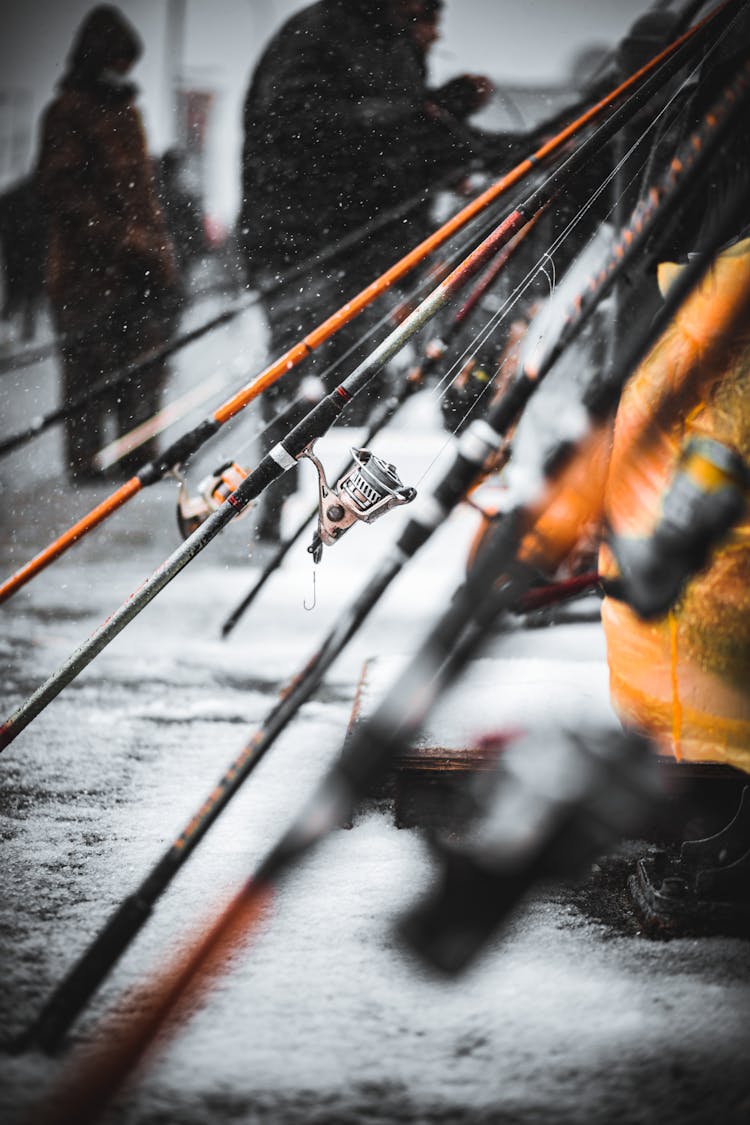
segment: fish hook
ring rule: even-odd
[[[316,596],[316,572],[314,568],[312,573],[313,581],[313,597],[312,604],[308,606],[306,599],[303,599],[303,608],[307,611],[311,611],[315,608],[317,599]]]

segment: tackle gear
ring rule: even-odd
[[[371,523],[395,507],[409,503],[417,496],[416,489],[404,486],[394,465],[378,457],[368,450],[355,448],[350,449],[354,464],[338,481],[334,488],[327,484],[324,468],[311,446],[302,455],[313,463],[318,475],[319,503],[318,527],[311,544],[307,549],[316,564],[321,561],[323,545],[333,545],[356,522]]]
[[[282,731],[317,688],[325,674],[409,559],[414,556],[481,475],[484,464],[502,444],[503,407],[497,403],[485,421],[475,421],[457,443],[454,459],[430,497],[423,497],[390,553],[302,671],[283,690],[275,707],[138,889],[124,901],[53,993],[21,1045],[51,1050],[56,1048],[73,1022],[152,913],[153,907],[194,849]],[[472,654],[474,645],[504,609],[512,610],[526,598],[537,580],[536,564],[522,564],[522,577],[497,589],[497,574],[506,574],[508,563],[519,549],[523,529],[518,511],[495,525],[491,557],[485,553],[389,697],[364,731],[357,731],[329,778],[253,881],[234,900],[207,940],[212,947],[255,915],[260,900],[265,901],[272,877],[337,823],[343,799],[345,813],[381,769],[389,740],[407,744],[426,711],[451,677]],[[678,280],[660,312],[633,341],[613,372],[590,388],[585,400],[595,437],[601,434],[601,419],[612,409],[623,382],[662,332],[708,268],[708,258],[694,260]],[[154,1035],[181,990],[204,971],[207,945],[194,952],[185,964],[178,989],[163,991],[164,981],[157,982],[166,1000],[152,1026],[132,1028],[129,1049],[109,1068],[88,1076],[96,1097],[109,1097],[109,1085],[117,1085]],[[558,457],[544,467],[548,478],[557,476],[575,460],[570,442],[565,442]],[[479,626],[450,666],[445,656],[475,614]],[[627,268],[639,247],[639,237],[626,238],[619,268]],[[745,201],[738,200],[716,233],[717,246]],[[586,463],[592,442],[580,440],[577,459]],[[528,509],[526,522],[540,521],[536,506]],[[489,588],[492,605],[487,612],[475,600],[486,601]],[[581,323],[585,323],[584,306],[576,304]],[[385,748],[378,737],[385,723]],[[740,313],[747,313],[750,292]]]
[[[390,761],[415,739],[429,712],[478,651],[500,615],[515,606],[534,582],[535,568],[518,556],[524,533],[538,518],[555,489],[554,481],[578,459],[585,460],[603,432],[602,419],[614,410],[623,384],[708,268],[708,257],[715,252],[745,203],[734,198],[708,255],[692,262],[675,284],[663,308],[630,345],[605,378],[599,380],[584,396],[589,426],[575,445],[564,438],[554,459],[544,466],[544,481],[535,493],[495,526],[491,544],[373,714],[351,734],[341,752],[296,817],[217,918],[215,914],[176,962],[162,969],[127,997],[128,1025],[123,1029],[123,1009],[116,1007],[96,1030],[97,1051],[90,1051],[54,1098],[54,1121],[93,1119],[114,1095],[177,1010],[187,1015],[200,992],[205,992],[243,940],[262,920],[276,886],[335,829],[349,820],[359,802],[382,776]],[[168,855],[139,893],[127,900],[54,996],[30,1034],[29,1044],[57,1042],[150,913],[151,905],[175,871],[180,856]],[[393,556],[369,584],[375,601],[388,583],[389,575],[398,571],[404,545],[414,551],[428,538],[436,516],[425,514],[405,541],[403,534]],[[465,491],[456,478],[476,476],[478,435],[475,431],[471,461],[460,455],[432,499],[439,516],[449,495]],[[195,846],[193,836],[230,796],[222,786],[213,792],[189,827],[183,847]],[[354,609],[366,610],[365,590],[334,635],[343,645],[353,633]],[[750,286],[741,308],[730,311],[727,326],[750,310]],[[282,713],[304,678],[299,677],[274,711]],[[226,774],[227,783],[237,788],[237,769]],[[244,766],[255,747],[250,742],[244,756]]]
[[[291,548],[303,534],[307,526],[315,520],[319,513],[319,503],[298,525],[293,534],[279,544],[263,571],[248,593],[222,624],[221,637],[226,637],[236,624],[273,573],[281,564]],[[379,403],[371,415],[367,430],[363,440],[364,447],[368,445],[380,430],[384,428],[408,398],[422,388],[422,377],[421,372],[418,368],[411,371],[396,393]],[[338,475],[343,476],[348,467],[348,460]]]
[[[104,623],[0,726],[0,750],[5,749],[30,722],[112,641],[179,572],[217,536],[229,522],[266,488],[298,463],[310,445],[331,427],[354,396],[368,386],[394,354],[459,293],[465,284],[488,264],[540,209],[557,196],[661,85],[667,72],[681,68],[680,56],[668,58],[661,73],[652,74],[562,164],[490,233],[352,373],[294,426],[285,439],[277,443],[227,499]],[[511,425],[538,383],[538,378],[516,383],[503,399],[503,427]],[[724,114],[711,118],[712,141],[715,146],[741,100],[733,99]],[[219,427],[216,415],[213,423],[204,423],[183,440],[189,443],[207,424],[212,434]],[[627,241],[618,249],[620,261],[635,241],[629,230]],[[611,284],[617,265],[601,274],[602,287]],[[596,305],[589,291],[587,312]],[[652,202],[652,213],[658,213],[658,195]],[[713,147],[707,144],[701,154],[704,160]],[[678,195],[685,188],[684,182],[677,177]],[[701,160],[696,157],[695,165],[690,161],[687,168],[701,167]],[[735,6],[738,0],[728,0],[727,12]],[[153,462],[149,472],[157,474]]]
[[[190,497],[185,479],[176,473],[179,481],[177,504],[177,521],[181,536],[186,539],[201,526],[212,512],[216,511],[247,476],[248,471],[232,461],[226,461],[198,484],[198,496]],[[249,512],[249,506],[236,518],[240,518]]]
[[[228,421],[284,374],[296,366],[371,302],[488,206],[532,173],[538,166],[564,151],[570,140],[614,106],[618,105],[597,132],[606,139],[668,79],[696,54],[737,7],[740,0],[726,0],[721,6],[679,37],[646,64],[544,143],[531,155],[487,188],[475,199],[267,368],[257,377],[196,427],[179,438],[155,460],[146,464],[114,493],[0,585],[0,603],[8,598],[90,531],[105,520],[144,488],[158,481],[193,454]],[[587,150],[591,141],[581,143],[580,150]],[[569,155],[563,164],[569,168],[571,159]]]

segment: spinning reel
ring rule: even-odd
[[[224,503],[228,497],[248,475],[247,471],[233,461],[227,461],[199,483],[197,497],[190,497],[186,481],[177,470],[173,471],[180,484],[177,501],[177,522],[183,538],[187,538],[204,523],[206,519]],[[237,517],[245,516],[251,507],[250,503]]]
[[[378,457],[369,450],[351,448],[354,464],[339,480],[334,489],[328,485],[324,468],[311,446],[301,455],[311,461],[317,470],[319,481],[319,507],[318,528],[308,549],[316,564],[321,560],[323,545],[332,545],[357,521],[371,523],[395,507],[411,502],[416,497],[416,489],[402,485],[395,466]]]

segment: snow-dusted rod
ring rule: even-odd
[[[408,340],[454,298],[463,287],[523,228],[538,211],[572,182],[587,162],[595,156],[624,123],[632,117],[664,82],[666,72],[676,70],[685,62],[681,51],[669,57],[661,69],[645,79],[632,94],[535,189],[525,202],[516,207],[352,373],[317,404],[260,462],[227,498],[43,684],[0,726],[0,750],[5,749],[28,724],[106,647],[185,566],[211,542],[236,515],[244,510],[262,491],[305,457],[311,457],[313,444],[335,423],[353,397],[367,386]],[[686,47],[694,50],[697,42],[694,38]],[[727,11],[741,0],[730,0]]]
[[[363,446],[367,447],[379,431],[388,423],[404,401],[424,385],[447,351],[449,344],[504,268],[512,254],[536,223],[543,209],[507,245],[486,270],[451,320],[440,338],[430,341],[424,351],[422,363],[411,371],[396,394],[379,405],[371,417],[366,434],[362,440]],[[317,504],[299,524],[293,534],[280,544],[249,592],[228,616],[222,626],[221,634],[224,638],[231,632],[274,572],[279,568],[289,551],[316,517],[319,509]],[[348,462],[337,475],[341,477],[348,467]]]
[[[714,28],[740,4],[743,0],[726,0],[721,6],[678,38],[632,75],[498,180],[400,260],[285,353],[196,427],[176,440],[158,457],[145,465],[109,497],[52,542],[0,586],[0,602],[4,601],[89,532],[106,520],[145,487],[158,481],[191,456],[228,421],[235,416],[260,394],[348,323],[375,299],[483,210],[530,174],[540,163],[558,155],[574,137],[629,95],[628,107],[636,93],[648,84],[649,96],[700,49]],[[625,119],[618,117],[618,127]],[[641,104],[638,100],[631,113]]]
[[[676,279],[658,312],[620,354],[610,371],[587,390],[582,401],[588,421],[583,434],[574,442],[565,437],[545,463],[536,489],[495,525],[485,551],[371,717],[355,728],[332,765],[293,822],[217,918],[205,925],[172,964],[132,991],[102,1021],[67,1077],[35,1116],[35,1125],[59,1125],[73,1119],[81,1125],[94,1122],[158,1037],[176,1029],[179,1015],[188,1020],[197,998],[224,971],[241,942],[258,926],[277,886],[330,833],[350,819],[357,806],[383,776],[393,760],[413,742],[433,707],[475,656],[503,613],[517,607],[534,583],[545,558],[520,550],[570,472],[588,463],[608,437],[607,421],[616,407],[622,387],[708,271],[722,244],[733,235],[747,203],[739,192],[717,226],[706,253],[694,257]],[[749,287],[726,304],[709,352],[717,348],[719,355],[750,315]],[[648,423],[641,438],[651,439]]]
[[[281,565],[291,549],[318,516],[319,508],[316,500],[315,506],[300,522],[292,534],[279,544],[251,589],[225,620],[221,629],[221,636],[226,637],[231,632],[273,574]],[[407,400],[423,386],[421,372],[417,370],[406,377],[396,392],[378,404],[372,413],[365,434],[361,440],[364,447],[368,447],[376,435],[386,427]],[[352,459],[348,459],[334,479],[342,477],[349,467]]]
[[[55,992],[24,1040],[26,1045],[51,1050],[57,1047],[73,1021],[147,920],[155,904],[194,849],[282,731],[319,686],[326,673],[408,561],[417,553],[482,475],[487,462],[501,449],[514,419],[508,400],[519,413],[543,378],[544,371],[537,380],[521,380],[522,393],[511,391],[489,409],[486,419],[472,423],[457,444],[453,461],[429,497],[422,498],[384,563],[344,613],[307,664],[286,686],[271,712],[146,879],[133,894],[127,897]],[[640,209],[607,256],[607,262],[570,304],[570,313],[562,331],[570,345],[621,272],[649,264],[643,251],[654,236],[668,237],[671,218],[683,193],[674,188],[644,222]],[[750,61],[676,155],[666,180],[678,170],[697,188],[696,175],[705,169],[736,115],[743,112],[750,96]],[[625,379],[702,275],[693,268],[688,283],[678,288],[679,302],[671,294],[650,327],[643,331],[626,358],[603,388],[595,386],[589,397],[595,407],[603,395],[602,414]],[[537,608],[556,595],[548,589],[520,592],[515,607],[523,611]],[[598,575],[585,575],[566,584],[571,596],[596,582]],[[682,152],[696,153],[687,166],[679,163]],[[471,571],[483,564],[484,549]],[[709,144],[703,131],[712,130]]]

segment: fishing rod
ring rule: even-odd
[[[718,20],[728,17],[741,0],[726,0],[723,4],[667,47],[498,180],[351,300],[346,303],[196,427],[176,440],[159,456],[145,465],[109,497],[50,544],[0,586],[0,602],[4,601],[89,532],[104,521],[146,487],[161,479],[191,456],[228,421],[285,373],[293,368],[358,314],[370,303],[482,210],[528,176],[540,162],[546,162],[565,149],[571,139],[627,97],[650,82],[649,91],[659,84],[650,78],[656,73],[664,81],[701,47]]]
[[[506,401],[511,392],[491,407],[485,419],[473,422],[456,444],[453,461],[430,496],[421,499],[386,560],[336,624],[301,672],[282,690],[277,704],[146,879],[121,905],[52,996],[25,1039],[25,1046],[36,1045],[46,1050],[55,1049],[83,1007],[150,916],[154,906],[191,853],[288,723],[294,718],[398,574],[484,474],[488,460],[502,448],[511,420]],[[562,329],[570,345],[595,308],[620,273],[630,269],[656,231],[666,237],[681,194],[673,190],[645,223],[640,211],[609,253],[608,261],[617,263],[616,269],[600,268],[570,304],[571,312]],[[700,129],[687,140],[685,148],[696,155],[686,171],[676,155],[674,164],[695,183],[696,171],[704,171],[735,115],[744,110],[750,88],[750,61],[736,81],[727,88],[721,101],[712,107]],[[611,382],[617,389],[660,333],[709,264],[703,260],[688,271],[688,280],[680,284],[628,354],[604,389],[612,396]],[[516,606],[523,613],[548,603],[553,596],[548,586],[538,589],[538,569],[534,566],[528,589],[520,590]],[[572,578],[561,586],[573,597],[599,580],[595,573]],[[523,381],[527,400],[539,384],[544,373],[535,381]],[[604,393],[596,384],[587,399],[595,407]],[[484,549],[469,573],[486,564]],[[711,145],[702,143],[706,128],[714,131]],[[523,407],[518,394],[513,396],[516,412]],[[549,461],[550,474],[560,456]]]
[[[453,169],[445,176],[411,196],[402,203],[382,210],[372,219],[340,238],[330,246],[315,253],[297,264],[267,280],[253,286],[253,292],[239,303],[233,315],[237,315],[301,277],[306,276],[313,268],[331,263],[344,253],[357,247],[384,227],[392,224],[423,205],[429,196],[450,189],[458,179],[466,175],[466,169]],[[33,365],[55,354],[61,347],[82,342],[96,327],[90,324],[83,332],[59,335],[47,343],[7,356],[0,356],[0,375]],[[224,282],[203,287],[188,295],[188,299],[195,302],[217,293],[225,293],[228,287]],[[205,327],[206,333],[216,326],[212,319]],[[109,377],[116,379],[119,373],[115,372]],[[143,363],[154,361],[144,358]],[[5,452],[0,444],[0,453]]]
[[[412,744],[431,710],[476,655],[504,612],[513,609],[533,587],[545,550],[539,541],[535,552],[523,554],[522,547],[571,472],[597,452],[607,434],[606,420],[614,413],[624,382],[657,342],[690,294],[708,273],[722,245],[733,236],[746,206],[744,193],[737,193],[716,227],[705,253],[693,257],[675,280],[657,314],[625,348],[611,368],[588,388],[581,401],[588,421],[575,441],[565,435],[545,462],[533,487],[517,494],[505,519],[495,525],[488,547],[373,714],[350,732],[343,748],[293,822],[218,916],[202,929],[172,965],[159,971],[112,1009],[95,1030],[91,1046],[82,1052],[67,1080],[40,1109],[37,1125],[57,1125],[72,1118],[84,1125],[95,1120],[158,1037],[175,1030],[178,1014],[188,1019],[197,998],[226,967],[229,957],[260,923],[280,882],[335,829],[350,820],[355,808],[385,774],[392,761]],[[694,370],[708,354],[722,361],[731,350],[731,339],[745,325],[750,311],[750,285],[746,284],[725,306],[705,351],[693,360]],[[658,405],[658,413],[668,409],[675,391],[667,390]],[[647,422],[640,437],[650,440],[651,428]]]
[[[223,387],[230,380],[215,375],[192,389],[157,412],[150,418],[126,433],[122,434],[100,450],[93,458],[95,468],[105,470],[155,437],[210,397],[219,386]],[[459,249],[451,251],[450,257],[438,263],[419,281],[410,294],[406,296],[348,349],[346,353],[333,362],[318,377],[324,384],[329,376],[384,323],[396,323],[414,307],[414,300],[418,293],[430,283],[435,284],[449,272],[452,261],[461,253]]]
[[[95,454],[93,459],[96,469],[103,471],[111,467],[124,457],[130,454],[174,424],[213,395],[217,390],[225,388],[231,380],[217,372],[159,410],[139,425],[117,437]],[[318,376],[311,376],[324,384],[341,363],[370,337],[374,331],[389,321],[396,324],[399,305],[357,340],[345,354],[335,361]],[[417,293],[427,285],[426,279],[421,279],[413,292]],[[451,265],[443,262],[444,274],[449,271]],[[456,258],[461,251],[452,251],[452,256]]]
[[[496,228],[341,384],[326,396],[277,443],[231,492],[225,486],[218,496],[222,502],[161,565],[0,727],[0,750],[8,746],[27,725],[69,684],[224,527],[268,486],[306,456],[322,471],[313,451],[315,441],[329,429],[356,394],[366,387],[394,354],[421,328],[523,227],[542,205],[548,202],[608,140],[621,125],[623,116],[636,112],[660,75],[652,76],[539,187]],[[351,481],[345,498],[343,491],[319,518],[319,531],[323,542],[331,543],[357,519],[368,522],[397,503],[407,503],[413,490],[403,489],[393,468],[367,454],[373,460],[367,471]]]
[[[279,544],[251,589],[225,620],[221,629],[222,638],[227,637],[250,606],[272,575],[281,565],[291,549],[319,514],[319,503],[316,499],[314,507],[300,522],[294,532]],[[418,369],[407,375],[398,391],[379,404],[371,415],[367,429],[362,439],[363,447],[367,447],[382,429],[386,427],[407,400],[423,386]],[[350,468],[351,458],[347,458],[336,477],[339,482]]]
[[[681,67],[683,60],[679,54],[666,59],[661,72],[650,75],[608,119],[567,157],[529,197],[505,218],[365,360],[293,427],[286,437],[276,444],[228,496],[224,490],[221,504],[60,667],[0,726],[0,750],[6,748],[27,725],[119,634],[126,625],[262,491],[305,457],[315,461],[314,444],[333,424],[356,395],[367,386],[407,341],[446,305],[539,210],[560,192],[643,104],[667,75],[663,72]],[[351,482],[347,498],[342,493],[320,518],[319,529],[323,542],[333,542],[356,519],[367,521],[396,504],[408,502],[407,491],[391,479],[390,467],[374,458],[367,472]],[[387,504],[381,486],[390,493]],[[379,504],[373,508],[373,491]],[[695,40],[685,46],[695,49]]]
[[[249,297],[241,297],[220,313],[210,318],[202,324],[140,354],[136,359],[108,374],[62,405],[33,419],[23,430],[0,440],[0,457],[10,453],[58,423],[74,415],[101,395],[113,390],[218,328],[222,327],[272,294],[287,287],[292,281],[308,274],[312,268],[327,264],[359,245],[382,227],[402,218],[425,201],[425,193],[411,196],[405,205],[384,210],[375,219],[340,239],[331,247],[318,253],[267,282],[259,284]],[[93,330],[90,326],[87,331],[70,339],[62,337],[61,344],[84,341]],[[434,191],[442,190],[443,184]]]
[[[542,212],[543,208],[508,244],[496,257],[481,277],[465,301],[459,308],[440,338],[430,341],[424,349],[422,362],[410,372],[396,395],[383,402],[373,415],[362,443],[366,448],[380,430],[391,420],[394,414],[407,399],[425,384],[445,354],[453,338],[497,278],[522,240],[531,232]],[[225,638],[234,628],[271,576],[280,566],[292,547],[318,515],[320,503],[316,502],[314,508],[299,524],[293,534],[280,544],[249,592],[230,614],[222,625],[221,636]],[[348,460],[337,477],[341,479],[349,467]],[[336,491],[342,487],[340,479]]]

